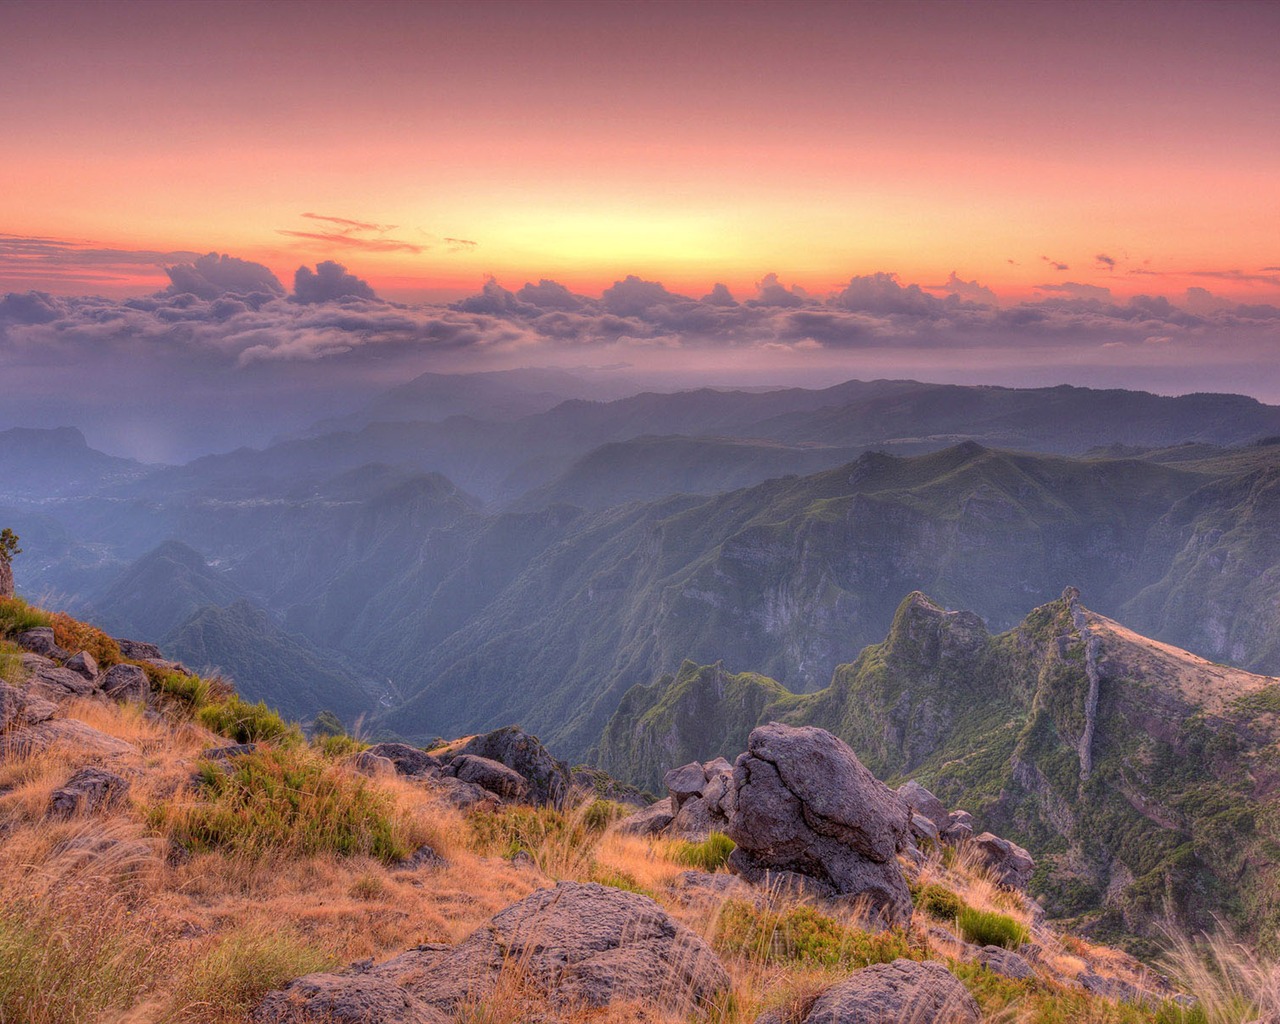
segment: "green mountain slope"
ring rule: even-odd
[[[1055,916],[1086,914],[1096,934],[1154,935],[1168,903],[1186,925],[1209,926],[1215,913],[1264,941],[1273,941],[1280,918],[1280,762],[1274,754],[1280,734],[1280,680],[1220,666],[1147,638],[1083,607],[1072,589],[1061,599],[1039,607],[1013,630],[993,636],[971,612],[947,612],[917,592],[901,604],[887,639],[836,670],[829,688],[809,695],[788,694],[769,679],[688,664],[678,675],[628,692],[597,750],[601,767],[644,784],[677,763],[740,752],[753,725],[772,719],[824,727],[843,737],[876,774],[893,782],[916,777],[951,805],[971,809],[985,826],[1023,842],[1041,861],[1034,884]]]

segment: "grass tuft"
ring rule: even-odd
[[[956,919],[961,936],[964,940],[981,946],[992,945],[1012,950],[1027,942],[1030,933],[1027,927],[1007,915],[965,906],[958,911]]]
[[[52,616],[43,610],[29,605],[23,598],[12,597],[0,599],[0,636],[12,637],[30,629],[52,625]]]
[[[757,908],[744,900],[730,899],[723,904],[713,934],[713,944],[722,953],[768,964],[785,965],[801,964],[854,969],[902,958],[921,959],[924,954],[913,946],[905,933],[896,930],[877,933],[850,926],[805,904],[778,910]]]
[[[699,842],[691,842],[676,840],[671,843],[671,856],[679,863],[707,872],[714,872],[725,865],[736,844],[725,834],[718,832],[712,832],[707,839]]]
[[[101,668],[106,668],[119,663],[123,660],[120,649],[116,641],[100,629],[79,621],[64,613],[58,612],[50,615],[50,623],[53,627],[55,642],[71,654],[86,651],[95,658]]]
[[[302,735],[297,725],[288,723],[275,711],[271,709],[262,700],[253,705],[233,693],[224,698],[199,708],[196,717],[205,727],[239,743],[278,742],[287,744],[299,742]]]

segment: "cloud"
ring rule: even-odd
[[[168,264],[198,258],[198,253],[183,251],[135,250],[102,247],[89,242],[41,236],[30,236],[0,233],[0,281],[46,283],[76,282],[110,284],[135,282]]]
[[[284,296],[285,289],[273,272],[263,265],[222,254],[209,253],[190,262],[163,267],[171,282],[164,294],[171,295],[190,294],[205,299],[213,299],[229,294],[245,296],[260,293],[275,296]]]
[[[800,307],[806,304],[807,294],[795,287],[788,288],[780,283],[776,273],[770,273],[757,283],[757,297],[746,302],[750,306],[760,306],[790,308]]]
[[[584,297],[576,295],[559,283],[551,280],[541,279],[537,285],[526,283],[517,294],[521,302],[540,310],[562,310],[570,311],[583,309],[591,301]]]
[[[967,282],[959,278],[954,270],[952,271],[946,284],[942,286],[943,290],[965,301],[995,306],[999,301],[995,292],[991,289],[978,283],[976,280]]]
[[[1054,269],[1058,271],[1066,271],[1070,269],[1069,265],[1066,264],[1042,255],[1040,258]]]
[[[331,230],[305,231],[290,229],[277,229],[278,234],[303,240],[307,242],[319,242],[331,247],[345,248],[371,252],[408,252],[420,255],[427,247],[400,239],[387,237],[387,233],[396,229],[396,225],[388,225],[336,216],[306,212],[300,216],[331,226]]]
[[[641,279],[633,275],[629,275],[622,281],[617,282],[602,293],[602,305],[611,313],[623,316],[631,316],[644,313],[657,306],[667,306],[692,302],[688,298],[671,293],[662,284]]]
[[[377,298],[372,288],[364,281],[348,272],[344,266],[333,261],[324,261],[317,264],[314,273],[306,266],[300,266],[295,275],[294,300],[299,303],[309,304],[333,302],[349,298],[372,300]]]
[[[305,212],[300,215],[304,218],[325,222],[334,225],[345,232],[383,232],[394,230],[397,225],[383,225],[375,223],[355,220],[347,218],[319,214],[312,212]]]
[[[701,302],[710,305],[726,307],[734,307],[740,305],[724,283],[716,283],[708,294],[702,297]]]
[[[1112,301],[1112,293],[1109,288],[1076,282],[1064,282],[1036,285],[1036,290],[1044,293],[1060,295],[1071,298],[1091,301],[1108,302]]]
[[[1118,263],[1117,259],[1105,254],[1096,254],[1095,261],[1096,266],[1110,270],[1114,270]]]
[[[449,237],[445,237],[444,240],[448,247],[450,252],[460,252],[469,251],[477,248],[479,243],[473,240]]]
[[[925,292],[917,284],[901,285],[896,274],[882,272],[870,275],[856,276],[850,279],[849,284],[832,298],[832,304],[848,310],[883,315],[900,315],[931,318],[943,316],[946,308],[943,301]]]

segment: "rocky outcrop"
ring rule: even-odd
[[[770,723],[751,732],[747,752],[738,758],[733,775],[735,798],[727,834],[738,844],[729,859],[730,870],[757,884],[780,880],[821,896],[862,902],[892,925],[908,923],[913,905],[897,856],[907,842],[908,811],[895,794],[871,775],[846,744],[825,730]]]
[[[857,971],[849,978],[826,989],[806,1009],[773,1011],[757,1019],[756,1024],[877,1024],[881,1022],[909,1022],[913,1024],[980,1024],[981,1016],[977,1004],[959,980],[940,962],[899,959],[891,963],[873,965]]]
[[[101,681],[101,688],[106,695],[117,702],[145,701],[149,693],[150,685],[145,671],[139,666],[127,664],[117,664],[107,670]]]
[[[1035,867],[1035,861],[1027,851],[1019,845],[985,831],[970,841],[969,848],[975,852],[979,863],[989,871],[1001,886],[1022,891],[1026,890]]]
[[[103,769],[91,766],[80,769],[66,783],[51,794],[49,805],[49,816],[57,818],[64,818],[111,809],[124,801],[130,788],[129,782],[121,776]]]
[[[441,761],[420,749],[403,743],[388,742],[376,744],[365,752],[373,756],[390,759],[398,775],[409,777],[434,777],[440,774]]]
[[[495,989],[505,965],[517,965],[530,994],[558,1007],[602,1008],[621,1000],[641,1001],[671,1013],[686,1014],[706,1005],[729,988],[729,978],[722,964],[702,939],[670,917],[650,898],[594,884],[562,882],[553,889],[541,889],[500,913],[457,946],[423,945],[376,966],[359,965],[341,973],[308,975],[267,996],[252,1014],[255,1024],[327,1024],[373,1021],[409,1024],[432,1024],[448,1020],[465,1001],[483,999]]]
[[[44,657],[61,661],[67,658],[71,655],[57,644],[52,627],[37,627],[20,633],[14,641],[25,650]]]
[[[1035,977],[1035,971],[1029,962],[1018,953],[999,946],[989,945],[978,950],[973,958],[977,963],[998,974],[1017,980],[1027,980]]]
[[[522,775],[500,762],[481,756],[467,754],[456,757],[446,769],[446,774],[451,774],[462,782],[471,783],[497,795],[503,800],[520,801],[527,799],[530,785]]]
[[[81,675],[91,682],[96,681],[99,673],[99,666],[93,655],[86,651],[81,651],[65,661],[63,667]]]
[[[623,834],[637,836],[651,836],[663,833],[675,817],[670,797],[658,801],[645,808],[640,810],[618,822],[616,828]]]
[[[473,737],[452,753],[451,758],[473,755],[501,763],[528,781],[528,800],[539,805],[562,806],[570,791],[571,777],[567,765],[552,756],[536,737],[515,726],[511,726]]]
[[[910,808],[931,821],[937,831],[945,828],[950,824],[948,810],[941,800],[915,780],[909,780],[897,789],[897,794]]]

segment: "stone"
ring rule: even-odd
[[[425,867],[438,867],[446,864],[447,860],[428,844],[423,844],[408,856],[394,863],[393,868],[400,870],[415,870]]]
[[[492,792],[504,800],[521,801],[527,798],[529,791],[529,784],[526,779],[514,770],[499,762],[488,758],[470,754],[456,756],[451,763],[455,777],[464,782],[472,783]]]
[[[19,756],[26,756],[56,747],[74,751],[81,756],[102,759],[138,753],[137,748],[131,744],[108,735],[84,723],[71,719],[59,718],[40,722],[29,727],[12,730],[6,738],[6,743],[0,747],[0,760],[6,749]]]
[[[670,917],[650,898],[591,883],[562,882],[553,889],[541,889],[501,912],[457,946],[421,945],[377,966],[359,965],[341,973],[308,975],[265,997],[251,1017],[261,1024],[314,1024],[355,1021],[417,1024],[449,1020],[465,1004],[483,1001],[495,988],[505,964],[518,964],[524,981],[554,1007],[597,1010],[621,999],[652,1004],[669,1013],[687,1014],[709,1004],[728,989],[729,978],[718,958],[700,937]]]
[[[700,763],[692,762],[670,770],[664,774],[663,782],[667,789],[674,808],[678,811],[686,800],[699,796],[707,781],[706,775]]]
[[[396,776],[396,764],[389,758],[375,754],[368,750],[363,750],[354,755],[351,760],[351,765],[354,770],[370,778]]]
[[[790,1018],[798,1024],[883,1024],[906,1021],[912,1024],[980,1024],[981,1016],[978,1006],[961,982],[940,962],[899,959],[887,964],[873,965],[854,972],[849,978],[826,989],[799,1015]],[[787,1019],[781,1013],[759,1017],[756,1024]]]
[[[670,797],[658,801],[643,809],[619,821],[615,827],[621,834],[636,836],[653,836],[661,833],[670,825],[674,818]]]
[[[767,899],[756,889],[736,875],[689,870],[681,873],[667,885],[673,897],[683,905],[704,904],[718,908],[728,899],[733,899],[751,904],[759,908],[766,905]]]
[[[972,814],[963,810],[956,810],[949,815],[946,825],[940,829],[940,838],[948,844],[955,845],[966,842],[973,837],[974,833]]]
[[[117,664],[108,669],[102,678],[102,689],[111,699],[121,703],[133,701],[145,701],[150,693],[150,683],[145,671],[139,666],[127,664]]]
[[[1036,973],[1030,963],[1018,953],[998,946],[988,945],[978,950],[974,957],[975,961],[995,973],[1018,980],[1034,979]]]
[[[19,634],[14,641],[25,650],[44,657],[61,661],[67,658],[70,654],[56,643],[53,627],[36,627]]]
[[[737,846],[729,858],[729,869],[755,884],[782,884],[811,894],[865,904],[892,926],[909,923],[913,907],[905,878],[895,856],[908,844],[907,806],[864,767],[847,745],[825,730],[770,723],[751,731],[747,752],[739,757],[734,772],[735,798],[727,833]]]
[[[368,754],[389,759],[393,764],[397,774],[409,777],[433,777],[439,774],[441,762],[421,749],[402,743],[387,742],[376,744],[364,752]]]
[[[1035,861],[1025,848],[985,831],[970,841],[970,849],[976,853],[979,863],[993,874],[998,884],[1006,888],[1025,891],[1034,871]]]
[[[126,797],[131,784],[121,776],[97,767],[85,767],[76,772],[65,784],[52,793],[49,805],[49,814],[53,817],[69,817],[79,814],[90,814],[118,806]]]
[[[236,759],[254,754],[257,749],[257,745],[253,743],[242,743],[207,749],[200,754],[200,759],[221,763],[223,767],[229,766],[231,762]]]
[[[571,791],[571,773],[566,765],[552,756],[536,737],[515,726],[510,726],[471,738],[453,754],[454,758],[463,755],[475,755],[499,762],[521,775],[529,784],[528,799],[534,804],[561,807]]]
[[[60,703],[76,697],[87,697],[97,692],[97,685],[78,673],[57,665],[50,659],[42,655],[28,653],[21,656],[21,663],[28,676],[27,685],[28,692],[38,697]]]
[[[464,781],[452,776],[441,776],[433,781],[432,786],[446,801],[461,810],[468,811],[475,809],[497,810],[501,805],[501,800],[497,795],[475,784]]]
[[[922,813],[913,809],[911,814],[910,827],[912,836],[918,841],[927,841],[937,844],[940,840],[940,835],[937,825],[933,820]]]
[[[915,780],[909,780],[897,789],[897,795],[912,809],[931,821],[935,827],[935,832],[950,825],[948,809],[936,796]]]
[[[23,691],[4,682],[0,682],[0,731],[6,730],[20,721],[24,721],[27,704],[27,698]]]
[[[116,638],[116,642],[124,658],[137,661],[165,660],[163,654],[156,644],[126,639]]]
[[[81,651],[65,661],[64,667],[81,675],[91,682],[96,682],[99,671],[98,662],[88,651]]]

